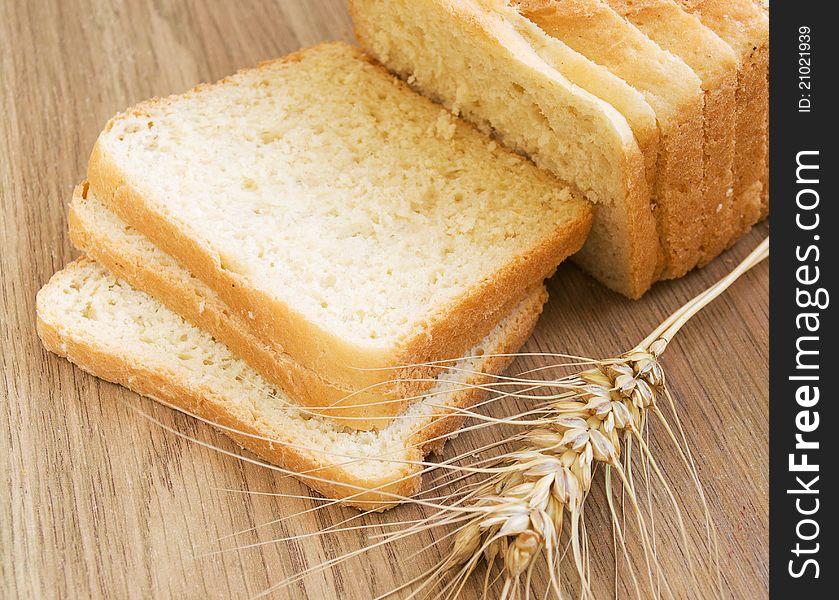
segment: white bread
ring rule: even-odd
[[[735,239],[768,214],[769,207],[768,160],[768,123],[769,101],[768,69],[769,63],[769,22],[767,12],[753,0],[679,0],[684,9],[696,14],[703,23],[729,44],[737,55],[739,63],[737,99],[734,181],[735,195],[741,198],[740,230]]]
[[[340,425],[361,429],[381,428],[387,425],[411,400],[402,398],[382,403],[377,387],[354,393],[324,379],[286,354],[277,351],[254,335],[249,321],[240,317],[225,304],[214,291],[99,202],[86,184],[77,186],[70,204],[69,217],[70,238],[77,248],[133,287],[151,296],[193,325],[206,331],[240,357],[269,382],[277,386],[297,403],[307,407],[315,414],[330,416]]]
[[[568,187],[416,93],[350,45],[335,43],[310,48],[178,96],[145,102],[112,119],[98,139],[88,166],[89,182],[98,199],[219,294],[221,300],[246,319],[263,342],[341,388],[356,391],[376,384],[383,402],[422,392],[435,368],[404,366],[458,357],[489,332],[509,308],[581,246],[589,230],[592,207]]]
[[[543,287],[532,293],[476,347],[438,378],[426,399],[414,403],[402,417],[380,431],[355,431],[340,427],[331,419],[307,415],[204,331],[191,325],[149,296],[130,287],[97,264],[83,257],[56,274],[37,296],[38,332],[47,349],[68,359],[90,373],[200,417],[223,428],[224,433],[260,457],[289,471],[309,486],[331,498],[349,498],[347,503],[362,508],[386,507],[395,497],[412,495],[420,488],[420,466],[403,462],[420,460],[428,451],[442,448],[443,436],[455,430],[462,419],[456,416],[442,417],[448,407],[467,407],[478,401],[482,393],[473,386],[487,384],[493,374],[501,372],[510,359],[496,355],[515,352],[531,332],[546,296]]]
[[[660,142],[656,112],[642,93],[604,66],[596,63],[561,40],[549,35],[535,23],[522,15],[518,9],[506,0],[477,0],[483,9],[502,18],[518,37],[507,37],[506,41],[518,45],[522,40],[530,45],[530,51],[550,67],[565,77],[570,82],[606,102],[625,118],[644,157],[646,179],[650,190],[654,190]]]
[[[703,142],[704,158],[703,194],[707,207],[703,217],[704,240],[699,265],[703,266],[728,247],[740,232],[740,209],[735,205],[740,199],[734,194],[733,171],[735,147],[735,128],[737,71],[738,67],[737,56],[728,44],[707,27],[694,15],[687,12],[674,0],[605,0],[609,5],[658,45],[683,60],[700,78],[704,96],[704,138]]]
[[[357,38],[374,57],[425,94],[497,136],[505,144],[530,156],[538,165],[575,184],[599,205],[591,233],[576,261],[606,285],[630,297],[639,297],[658,275],[660,247],[647,183],[644,154],[626,117],[597,94],[581,87],[581,82],[616,102],[634,102],[634,113],[625,108],[637,126],[641,122],[655,123],[641,96],[616,77],[545,34],[526,31],[524,25],[471,0],[351,0],[350,9]],[[647,149],[655,147],[655,137],[640,140]]]
[[[703,115],[704,93],[699,79],[692,69],[679,58],[660,47],[601,0],[513,0],[513,6],[547,33],[613,73],[642,93],[656,114],[659,130],[658,158],[655,168],[655,187],[653,191],[661,241],[665,260],[662,278],[679,277],[697,265],[700,260],[704,243],[704,222],[713,212],[712,204],[703,195]],[[508,0],[495,0],[492,4],[503,4]]]

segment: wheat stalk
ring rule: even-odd
[[[523,446],[498,458],[495,473],[458,503],[458,509],[471,509],[471,516],[458,527],[450,553],[429,574],[412,596],[426,586],[436,583],[443,572],[456,571],[444,589],[453,597],[483,559],[489,571],[499,565],[503,579],[502,599],[517,596],[523,575],[528,577],[538,557],[545,558],[555,595],[562,596],[555,567],[564,530],[568,531],[573,560],[581,581],[581,597],[590,596],[581,524],[584,502],[592,484],[595,465],[605,465],[607,479],[615,472],[640,520],[642,515],[629,469],[621,459],[623,448],[629,449],[635,440],[654,475],[664,484],[673,503],[679,508],[642,435],[647,418],[653,416],[662,423],[695,477],[695,468],[689,453],[683,452],[660,407],[663,401],[673,405],[659,359],[674,336],[688,320],[721,293],[743,273],[768,256],[768,238],[729,275],[677,311],[632,351],[566,378],[549,382],[549,386],[566,390],[552,399],[549,418],[525,432]],[[641,521],[641,541],[646,556],[655,555],[654,545]],[[609,482],[606,487],[611,515],[616,518]],[[652,557],[653,567],[648,569],[653,587],[657,561]],[[620,528],[614,528],[621,548],[626,548]]]
[[[565,380],[561,385],[569,390],[557,396],[550,406],[551,415],[542,426],[531,427],[525,435],[525,442],[518,450],[501,456],[495,473],[472,493],[469,505],[477,510],[456,535],[451,552],[433,574],[458,568],[457,579],[464,579],[475,568],[482,557],[490,565],[500,561],[506,578],[503,595],[514,595],[516,583],[541,553],[551,566],[560,548],[560,539],[564,528],[569,528],[573,557],[578,573],[585,574],[583,552],[580,543],[580,521],[584,500],[591,487],[595,465],[599,463],[613,467],[626,485],[628,480],[620,460],[622,443],[630,436],[639,439],[646,413],[655,412],[665,384],[663,371],[657,360],[662,343],[656,342],[648,351],[635,351],[613,361],[608,361]],[[584,578],[584,589],[589,588]]]

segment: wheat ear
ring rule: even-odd
[[[655,553],[627,465],[621,459],[621,450],[635,443],[653,477],[663,483],[673,504],[678,505],[643,436],[644,424],[651,415],[661,422],[694,476],[704,506],[704,499],[689,452],[683,450],[662,411],[664,403],[674,408],[659,359],[671,340],[689,319],[719,295],[748,270],[769,256],[768,237],[730,274],[678,310],[631,351],[615,359],[605,360],[578,374],[550,382],[551,386],[567,390],[554,398],[549,426],[530,427],[521,448],[498,457],[496,471],[457,507],[474,509],[473,516],[458,527],[449,555],[432,570],[420,588],[436,584],[443,572],[456,572],[445,588],[449,591],[459,589],[483,558],[488,570],[499,565],[503,580],[502,599],[517,596],[523,576],[527,580],[538,556],[545,558],[555,595],[562,596],[555,567],[563,531],[570,535],[571,556],[581,581],[580,597],[590,597],[582,518],[584,502],[591,487],[596,464],[605,465],[609,479],[616,474],[639,521],[640,541],[648,558],[648,577],[654,589],[661,585]],[[616,547],[625,545],[621,528],[615,523]],[[606,486],[612,517],[615,521],[611,483]]]

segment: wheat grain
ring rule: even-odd
[[[546,427],[536,427],[527,432],[523,447],[499,458],[498,472],[472,493],[475,508],[481,509],[459,530],[452,551],[438,570],[445,571],[467,564],[470,572],[478,549],[490,566],[497,561],[502,563],[506,574],[505,594],[514,589],[516,580],[531,567],[534,560],[543,550],[550,565],[560,545],[560,538],[567,523],[570,528],[572,548],[578,573],[583,574],[583,554],[579,542],[579,519],[584,498],[591,488],[594,465],[599,462],[623,471],[621,463],[621,436],[639,436],[645,412],[654,409],[665,379],[655,351],[662,345],[656,342],[648,351],[635,351],[617,360],[605,362],[566,380],[564,384],[569,391],[559,396],[552,406],[553,414]]]
[[[691,470],[704,506],[704,498],[690,453],[681,448],[658,405],[665,398],[674,409],[659,358],[675,335],[690,318],[721,293],[743,273],[768,256],[768,238],[729,275],[682,307],[633,350],[616,359],[603,361],[577,375],[551,382],[551,386],[568,390],[556,397],[546,426],[533,427],[526,433],[523,447],[499,457],[497,472],[466,497],[477,512],[457,531],[452,550],[420,587],[430,585],[442,572],[459,569],[452,581],[463,581],[473,570],[482,556],[489,570],[498,562],[505,581],[501,598],[516,596],[521,575],[530,572],[538,556],[544,555],[556,596],[561,596],[553,567],[563,531],[568,526],[573,558],[581,583],[581,597],[590,596],[581,519],[584,500],[591,488],[595,464],[605,464],[607,471],[607,499],[614,523],[616,515],[611,496],[611,472],[616,472],[638,517],[650,584],[661,590],[654,544],[643,521],[630,468],[620,461],[622,447],[631,448],[632,439],[637,441],[647,465],[663,484],[677,511],[683,537],[685,533],[677,503],[641,434],[648,416],[656,416],[678,448],[683,461]],[[626,546],[620,528],[614,528],[622,548]],[[709,532],[710,547],[715,548],[715,534]],[[706,524],[711,525],[706,506]]]

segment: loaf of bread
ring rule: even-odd
[[[214,424],[239,444],[330,498],[346,498],[346,503],[366,509],[381,507],[419,491],[421,466],[416,464],[427,452],[441,448],[447,436],[463,420],[451,411],[477,402],[483,393],[477,386],[486,385],[511,359],[505,355],[516,351],[532,331],[546,296],[543,287],[533,291],[482,341],[435,381],[427,397],[414,403],[393,423],[379,431],[356,431],[341,427],[332,419],[311,415],[288,399],[208,333],[193,326],[149,296],[129,286],[92,261],[82,258],[56,274],[37,296],[38,331],[47,349],[68,359],[91,374],[122,385]]]
[[[731,46],[738,58],[739,68],[738,72],[734,179],[734,195],[742,199],[739,231],[736,238],[768,214],[768,122],[769,100],[768,72],[769,58],[769,24],[767,12],[754,0],[679,0],[685,10],[694,13],[703,23]]]
[[[337,43],[317,46],[178,96],[145,102],[112,119],[97,141],[88,166],[89,183],[97,199],[207,285],[276,355],[285,355],[342,391],[377,391],[381,407],[368,407],[373,417],[398,413],[404,400],[425,391],[438,368],[426,363],[456,358],[484,337],[517,302],[582,245],[590,227],[592,207],[570,188],[418,94],[349,45]],[[307,391],[305,384],[289,391]]]
[[[642,93],[655,112],[660,133],[653,194],[665,262],[661,278],[679,277],[698,264],[705,241],[703,223],[714,211],[708,198],[703,195],[703,93],[699,78],[680,58],[664,50],[601,0],[515,0],[513,6],[547,33],[608,70]],[[508,0],[498,0],[499,5]]]
[[[420,91],[497,136],[505,144],[530,156],[537,164],[577,186],[598,205],[592,231],[582,251],[574,259],[606,285],[633,298],[644,294],[658,274],[660,247],[650,200],[644,156],[627,118],[606,101],[572,81],[548,61],[561,62],[562,56],[575,57],[574,51],[542,33],[539,45],[527,36],[537,36],[498,12],[490,10],[476,0],[352,0],[349,5],[357,38],[368,52]],[[571,69],[582,78],[590,72],[590,83],[607,89],[608,72],[576,53],[575,64],[582,62],[589,67]],[[637,120],[645,118],[642,96],[625,94],[626,102],[636,98]],[[629,86],[612,76],[613,95]]]
[[[757,85],[759,65],[765,66],[768,47],[765,34],[766,12],[752,0],[736,0],[733,10],[726,11],[727,0],[351,0],[350,4],[356,35],[365,49],[418,90],[489,131],[511,147],[530,156],[539,165],[576,185],[600,206],[588,241],[575,260],[602,282],[632,298],[641,295],[656,279],[680,276],[693,267],[706,264],[737,239],[769,209],[757,189],[767,196],[769,183],[756,183],[766,177],[766,91]],[[660,240],[658,260],[638,261],[625,251],[633,245],[619,242],[651,238],[649,212],[632,203],[645,219],[620,229],[615,208],[628,205],[603,194],[604,187],[621,188],[606,176],[632,177],[614,166],[587,171],[579,164],[594,164],[590,156],[574,153],[578,143],[596,139],[609,129],[598,123],[599,134],[588,129],[596,121],[578,108],[579,96],[559,95],[554,82],[562,79],[602,100],[621,113],[633,133],[644,160]],[[625,276],[628,271],[645,273],[646,283]],[[621,165],[620,158],[612,154],[602,162]],[[644,264],[640,271],[624,268]],[[604,68],[618,79],[605,77]]]
[[[699,265],[706,264],[732,243],[740,231],[740,209],[738,204],[744,200],[734,194],[733,169],[735,150],[735,130],[737,71],[737,57],[729,45],[701,22],[696,16],[687,12],[674,0],[606,0],[610,6],[658,45],[684,61],[700,78],[704,95],[703,184],[702,191],[706,207],[703,217],[703,241]]]
[[[110,120],[89,158],[88,181],[76,188],[70,208],[70,238],[86,255],[55,275],[37,296],[38,331],[46,348],[88,371],[213,424],[245,448],[327,496],[363,509],[383,509],[419,491],[423,456],[440,448],[475,404],[531,333],[548,295],[542,283],[569,254],[604,284],[635,299],[659,278],[676,277],[714,257],[768,212],[768,7],[754,0],[351,0],[356,34],[370,54],[342,43],[321,44],[180,95],[144,102]]]

